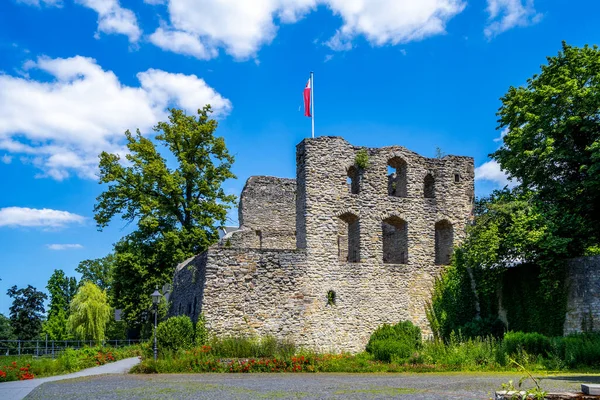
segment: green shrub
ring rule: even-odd
[[[370,343],[370,352],[376,360],[389,363],[394,359],[395,361],[402,362],[410,357],[416,349],[409,342],[388,339],[384,340],[376,340]]]
[[[206,326],[206,322],[205,317],[203,313],[201,313],[198,318],[195,329],[195,346],[201,346],[207,344],[208,340],[208,332]]]
[[[76,371],[80,369],[80,355],[81,353],[71,348],[66,348],[62,353],[59,358],[59,362],[61,365],[63,370],[71,372]]]
[[[401,360],[409,358],[415,351],[421,347],[422,343],[420,328],[416,327],[409,321],[402,321],[395,325],[391,325],[385,324],[376,329],[370,338],[366,348],[366,351],[372,354],[376,360],[390,362],[393,357]]]
[[[569,368],[586,367],[600,367],[600,334],[596,333],[585,333],[583,334],[575,334],[564,337],[552,338],[553,355],[557,358],[563,361],[565,366]]]
[[[536,333],[512,332],[507,332],[504,337],[502,344],[502,351],[509,356],[513,356],[525,352],[530,355],[543,356],[547,356],[552,350],[550,339],[542,334]]]
[[[172,317],[159,324],[157,330],[157,336],[158,348],[161,350],[168,350],[175,351],[183,349],[188,349],[192,347],[194,339],[194,328],[189,316],[175,316],[177,317]]]
[[[361,149],[356,153],[355,160],[356,165],[361,169],[366,169],[369,165],[369,157],[368,153],[366,149]]]

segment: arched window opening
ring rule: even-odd
[[[435,196],[435,181],[432,175],[431,174],[427,174],[424,180],[424,197],[427,198],[434,198]]]
[[[407,163],[402,158],[398,157],[392,157],[388,162],[388,192],[389,196],[400,197],[407,197]]]
[[[347,184],[349,192],[349,193],[354,194],[358,194],[360,189],[360,177],[359,170],[356,166],[352,166],[348,168],[347,173]]]
[[[454,181],[455,183],[459,183],[460,181],[460,174],[456,173],[454,175]]]
[[[393,264],[408,264],[408,233],[406,221],[396,216],[385,219],[382,223],[383,245],[383,262]]]
[[[440,265],[446,265],[450,263],[450,261],[453,249],[453,228],[451,223],[445,219],[435,224],[435,264]]]
[[[340,262],[346,262],[355,263],[360,262],[360,231],[359,218],[355,215],[350,213],[346,213],[338,218],[338,254]]]

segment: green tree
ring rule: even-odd
[[[71,303],[70,310],[70,315],[68,319],[68,329],[78,337],[85,340],[94,340],[99,343],[105,339],[105,332],[106,326],[110,318],[111,311],[106,293],[93,283],[86,281],[79,289],[76,294]]]
[[[80,262],[76,270],[78,272],[82,275],[80,281],[80,285],[86,281],[90,281],[99,287],[100,289],[105,290],[110,294],[113,278],[113,271],[115,262],[115,258],[114,254],[110,254],[102,258],[85,260]]]
[[[598,244],[600,236],[600,51],[597,46],[579,48],[570,46],[563,42],[562,49],[557,56],[547,58],[548,64],[541,67],[541,72],[528,79],[525,87],[511,87],[502,99],[502,105],[498,112],[500,129],[506,129],[503,146],[491,155],[509,175],[519,181],[521,190],[532,192],[547,218],[551,218],[562,235],[573,239],[569,246],[569,255],[580,255],[586,247]]]
[[[63,309],[59,309],[58,311],[51,316],[49,316],[47,320],[43,322],[42,327],[42,332],[48,335],[48,339],[53,340],[67,340],[72,338],[72,335],[68,328],[68,315]]]
[[[29,285],[25,288],[17,289],[16,285],[7,290],[7,295],[13,299],[10,309],[10,319],[14,334],[20,339],[25,340],[31,340],[37,337],[41,330],[44,313],[45,313],[44,302],[47,298],[46,294]]]
[[[230,170],[234,158],[228,153],[223,137],[213,136],[218,122],[209,118],[210,106],[198,111],[198,118],[185,115],[183,111],[172,109],[168,122],[160,122],[153,128],[157,133],[155,141],[165,146],[177,164],[175,169],[169,168],[167,161],[159,152],[154,142],[142,136],[138,130],[136,135],[126,132],[128,153],[126,158],[130,165],[125,167],[120,161],[119,155],[102,152],[100,156],[100,184],[108,184],[108,188],[97,199],[94,211],[98,228],[103,229],[117,214],[130,223],[136,221],[139,228],[152,237],[159,237],[171,232],[177,232],[179,241],[178,248],[182,257],[203,251],[218,238],[217,228],[225,222],[227,211],[235,200],[235,196],[226,194],[221,186],[226,179],[236,178]]]
[[[209,117],[211,112],[210,105],[198,111],[198,117],[185,115],[183,111],[172,108],[168,122],[159,122],[154,128],[157,133],[154,142],[138,133],[134,135],[127,131],[126,136],[129,153],[126,157],[128,164],[122,165],[119,155],[103,152],[100,156],[100,183],[109,185],[98,198],[95,207],[95,219],[100,230],[119,214],[127,223],[137,223],[137,229],[115,245],[115,263],[113,273],[112,304],[123,311],[124,317],[130,324],[139,325],[143,319],[143,313],[150,309],[150,295],[157,284],[161,286],[171,280],[175,265],[190,256],[202,252],[218,239],[217,228],[225,223],[226,213],[235,200],[235,196],[226,194],[222,188],[225,179],[236,178],[230,170],[234,159],[228,152],[223,138],[214,135],[218,123]],[[162,145],[165,155],[161,155],[156,145]]]
[[[68,317],[69,305],[77,290],[77,282],[75,277],[67,277],[63,271],[59,269],[53,271],[53,273],[50,278],[46,287],[50,295],[50,300],[48,312],[48,317],[50,318],[55,315],[61,310],[65,312]]]
[[[564,316],[564,271],[562,260],[567,256],[571,239],[559,235],[555,222],[547,217],[535,201],[533,192],[525,194],[504,189],[493,193],[488,197],[477,201],[475,209],[475,221],[468,229],[466,239],[454,253],[453,261],[441,278],[436,281],[432,300],[427,309],[428,318],[436,336],[447,339],[452,331],[461,330],[466,336],[473,336],[502,333],[503,328],[498,320],[498,294],[506,271],[517,264],[534,265],[541,270],[535,277],[536,285],[531,285],[527,295],[536,301],[537,317],[523,330],[535,330],[552,335],[561,333]],[[541,280],[539,287],[536,281]]]
[[[9,319],[4,315],[0,313],[0,340],[11,340],[16,339]]]
[[[77,289],[77,282],[75,277],[67,277],[63,271],[59,269],[54,271],[50,278],[46,287],[50,295],[50,303],[48,309],[48,319],[43,322],[42,331],[47,334],[50,339],[55,340],[66,340],[72,337],[67,328],[67,322],[69,314],[69,305],[75,294]]]

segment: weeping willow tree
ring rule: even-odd
[[[74,333],[76,337],[86,340],[93,340],[99,343],[104,340],[105,334],[105,329],[110,317],[110,308],[106,292],[93,283],[88,281],[83,284],[80,288],[70,304],[70,315],[68,321],[69,330]]]

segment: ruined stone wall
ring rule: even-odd
[[[429,300],[434,279],[444,266],[436,265],[436,249],[450,248],[464,238],[466,225],[471,217],[473,194],[473,158],[449,156],[439,159],[428,159],[399,146],[368,149],[369,163],[363,170],[354,163],[359,149],[337,136],[303,140],[297,147],[297,181],[263,177],[250,178],[241,196],[240,213],[241,230],[225,236],[218,246],[188,262],[192,269],[177,268],[172,311],[186,310],[185,305],[200,300],[210,331],[217,335],[254,334],[293,339],[297,344],[319,351],[363,351],[371,333],[382,324],[410,320],[428,334],[429,329],[425,316],[425,303]],[[327,291],[335,291],[336,304],[328,304]],[[294,247],[294,239],[298,249],[274,250],[280,246]],[[447,253],[437,257],[438,262],[447,263]],[[450,231],[438,230],[436,239],[436,227],[450,227]],[[197,306],[194,317],[201,311]]]
[[[296,183],[294,179],[281,178],[265,176],[252,176],[247,181],[241,194],[239,206],[238,210],[239,214],[239,222],[241,227],[258,230],[270,229],[295,231],[296,212],[295,205],[295,201]]]
[[[347,180],[360,148],[351,145],[340,137],[321,137],[314,139],[306,139],[297,146],[297,246],[306,249],[307,259],[306,278],[310,283],[305,294],[307,300],[314,299],[307,306],[305,316],[312,348],[358,351],[362,350],[372,332],[382,323],[395,323],[403,319],[410,320],[428,334],[429,330],[425,315],[425,303],[429,298],[434,278],[443,268],[435,263],[436,224],[445,220],[452,229],[452,243],[457,244],[465,237],[465,228],[472,214],[474,168],[472,158],[449,156],[439,159],[428,159],[399,146],[368,149],[369,165],[354,176],[358,181],[358,190],[349,190]],[[384,221],[390,218],[405,222],[406,240],[400,234],[393,239],[408,250],[403,263],[384,263]],[[340,219],[347,223],[357,223],[358,241],[345,240]],[[345,246],[356,246],[346,253],[359,252],[358,262],[345,262],[340,253],[346,252]],[[425,182],[429,174],[433,179],[433,198],[426,198]],[[336,306],[327,306],[326,295],[329,290],[336,291]],[[394,176],[390,177],[388,171],[390,159],[396,168]],[[395,260],[399,261],[400,255],[389,250]],[[440,238],[447,241],[448,234]]]
[[[230,249],[211,247],[208,251],[179,266],[175,275],[172,301],[171,315],[188,314],[186,306],[195,300],[201,304],[191,316],[195,322],[200,312],[204,313],[209,331],[217,336],[253,335],[260,336],[271,335],[284,339],[291,339],[300,344],[307,341],[302,337],[304,317],[303,272],[305,268],[305,255],[303,251],[280,250]]]
[[[568,267],[567,282],[566,282],[568,290],[567,309],[564,326],[564,335],[586,331],[600,331],[600,256],[594,256],[592,257],[582,257],[569,260]]]
[[[296,185],[295,180],[291,179],[262,176],[253,176],[248,179],[241,194],[238,210],[239,216],[240,230],[225,235],[220,242],[220,247],[231,248],[276,249],[296,249],[295,228],[296,220],[295,207]]]

